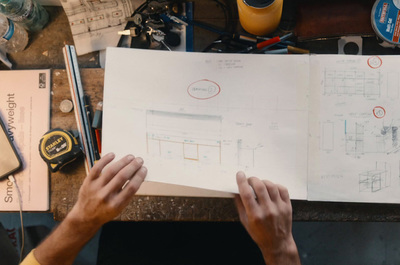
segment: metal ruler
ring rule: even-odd
[[[88,103],[85,100],[85,95],[83,89],[79,70],[77,57],[76,52],[74,46],[70,45],[66,45],[63,50],[70,88],[73,104],[74,102],[75,115],[80,138],[82,146],[85,156],[85,164],[86,172],[89,173],[89,171],[93,166],[96,159],[95,154],[94,148],[94,144],[93,140],[91,136],[91,127],[86,107]]]

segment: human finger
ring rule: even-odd
[[[266,180],[263,180],[263,182],[265,186],[267,189],[270,199],[275,202],[276,201],[281,198],[280,197],[278,186],[270,181]]]
[[[235,204],[238,211],[239,216],[240,220],[242,223],[244,225],[248,223],[247,214],[245,208],[241,199],[240,195],[236,195],[235,198]]]
[[[138,170],[137,170],[131,180],[125,185],[124,186],[120,193],[114,198],[114,201],[115,207],[121,210],[127,205],[138,190],[144,181],[147,174],[147,168],[143,166]]]
[[[252,186],[253,187],[255,194],[258,203],[263,205],[271,200],[267,189],[263,181],[256,177],[250,177],[248,181],[251,187]]]
[[[287,188],[281,185],[277,185],[281,199],[285,202],[290,202],[290,196]]]
[[[110,180],[114,178],[115,175],[118,175],[116,174],[133,160],[136,158],[132,155],[128,155],[110,165],[109,167],[105,168],[101,174],[101,176],[99,179],[100,182],[101,180],[101,186],[105,186]]]
[[[141,158],[135,158],[118,172],[109,182],[105,187],[105,191],[108,193],[111,193],[116,191],[119,192],[128,180],[129,182],[135,174],[141,167],[143,164],[143,159]]]
[[[258,206],[255,197],[253,188],[250,186],[248,181],[245,175],[242,171],[238,171],[236,175],[236,179],[239,191],[239,194],[244,207],[246,211],[251,211],[257,208]]]
[[[115,157],[115,154],[113,153],[109,153],[105,155],[101,158],[101,159],[97,161],[90,171],[88,175],[88,178],[93,179],[91,180],[97,179],[100,175],[105,166],[111,162]]]

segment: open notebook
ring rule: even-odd
[[[237,170],[287,186],[292,199],[385,202],[396,202],[400,200],[398,127],[400,122],[399,85],[399,71],[395,68],[397,56],[295,55],[212,54],[173,52],[110,48],[107,52],[104,95],[103,152],[115,152],[119,158],[128,153],[143,157],[148,168],[148,181],[172,184],[230,193],[237,192],[235,176]],[[163,194],[162,189],[154,193]]]

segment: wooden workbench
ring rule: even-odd
[[[72,130],[76,129],[75,117],[73,112],[65,114],[59,110],[59,104],[64,99],[70,99],[69,85],[67,79],[66,71],[56,69],[65,68],[62,50],[65,44],[73,44],[72,36],[67,18],[61,7],[46,7],[50,15],[50,22],[43,31],[31,36],[30,44],[25,51],[8,56],[14,65],[14,69],[28,69],[51,68],[52,72],[52,110],[51,127]],[[118,218],[122,220],[181,221],[238,221],[238,216],[232,199],[137,196]],[[293,207],[293,220],[298,221],[400,221],[400,205],[380,204],[336,203],[299,201],[292,201]],[[77,200],[78,191],[86,174],[84,169],[83,160],[80,159],[59,172],[51,174],[51,199],[50,204],[56,220],[62,220]],[[100,69],[98,53],[94,52],[78,58],[84,88],[91,99],[93,105],[102,99],[104,75],[104,70]],[[195,8],[195,19],[214,25],[222,25],[221,20],[222,13],[210,12],[208,10],[219,10],[213,1],[197,1],[202,5]],[[317,53],[337,53],[337,39],[303,42],[299,46]],[[195,51],[200,51],[219,35],[195,28]],[[373,38],[368,39],[364,38],[364,54],[392,54],[398,52],[398,49],[382,49]],[[289,26],[294,20],[292,12],[284,12],[283,17]],[[284,5],[296,2],[296,0],[287,0]],[[4,65],[0,64],[0,69],[6,69]]]

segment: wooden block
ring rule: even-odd
[[[341,0],[337,1],[303,1],[302,3],[298,3],[298,8],[297,21],[295,30],[295,34],[298,38],[299,41],[322,38],[337,37],[351,35],[357,35],[370,36],[375,34],[371,25],[371,12],[374,1],[372,0],[368,0],[344,1]]]

